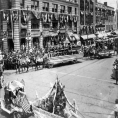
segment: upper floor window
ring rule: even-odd
[[[43,2],[43,11],[49,11],[49,3],[45,2]]]
[[[72,14],[72,7],[68,7],[68,14]]]
[[[23,8],[24,8],[24,0],[20,0],[20,7]]]
[[[58,12],[58,5],[56,4],[52,4],[52,12]]]
[[[31,0],[31,9],[35,9],[39,8],[39,1]]]
[[[62,5],[61,4],[60,13],[65,13],[65,7],[66,6]]]

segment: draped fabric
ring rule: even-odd
[[[27,22],[31,19],[31,12],[26,10],[21,10],[21,17],[23,17],[24,21]]]
[[[53,19],[53,14],[48,13],[47,17],[49,24]]]
[[[3,21],[7,21],[8,24],[10,20],[10,10],[3,10],[2,13],[2,19]]]
[[[19,10],[13,10],[10,12],[12,12],[11,16],[12,14],[12,20],[13,22],[17,22],[19,19]]]
[[[59,15],[60,24],[61,23],[63,23],[64,19],[64,15]]]
[[[42,20],[43,22],[47,22],[47,13],[43,13],[41,14]]]

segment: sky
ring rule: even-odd
[[[116,10],[116,1],[118,1],[118,0],[98,0],[98,2],[102,3],[107,2],[107,5],[115,8]]]

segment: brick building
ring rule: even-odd
[[[16,50],[20,50],[21,47],[22,49],[22,45],[27,45],[30,47],[34,45],[39,45],[39,46],[44,48],[48,46],[49,45],[54,45],[58,43],[63,42],[66,36],[71,32],[76,35],[78,31],[79,32],[79,7],[79,2],[76,0],[26,0],[0,0],[1,4],[0,8],[1,8],[1,28],[1,39],[4,37],[3,45],[5,50],[9,50],[13,49]],[[4,34],[8,34],[5,37]],[[77,37],[77,36],[78,35],[74,36]]]
[[[78,39],[78,35],[76,34],[85,35],[93,34],[98,30],[104,30],[102,29],[108,30],[112,29],[112,20],[111,20],[114,13],[113,8],[107,6],[107,4],[103,4],[99,3],[95,0],[0,0],[0,10],[1,8],[0,15],[0,40],[1,48],[3,44],[3,46],[5,51],[12,50],[19,50],[25,46],[28,48],[31,47],[35,46],[39,46],[43,48],[45,48],[51,45],[56,45],[64,42],[67,36],[69,38],[70,42],[75,40],[75,43]],[[71,35],[75,37],[71,39]],[[106,17],[109,15],[109,18]]]
[[[97,2],[96,5],[95,9],[96,19],[96,31],[105,31],[103,30],[109,31],[113,29],[114,23],[114,8],[109,6],[107,6],[107,2],[104,2],[104,4]]]

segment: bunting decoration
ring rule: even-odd
[[[64,16],[62,15],[60,15],[60,22],[62,23],[64,19]]]
[[[19,11],[17,10],[12,10],[12,20],[13,22],[17,22],[19,19]]]
[[[74,22],[77,22],[78,19],[75,15],[74,20]]]
[[[26,10],[22,10],[22,14],[25,22],[27,23],[30,19],[30,12]]]
[[[58,14],[55,14],[55,19],[58,20]]]
[[[53,18],[53,15],[52,14],[48,14],[47,16],[48,18],[48,22],[51,22]]]
[[[67,22],[67,16],[65,14],[64,19],[64,21]]]
[[[45,13],[46,14],[42,13],[41,17],[42,15],[42,20],[43,22],[47,22],[47,14]]]
[[[73,21],[73,17],[74,16],[70,15],[70,20]]]
[[[40,12],[34,11],[32,11],[32,12],[37,19],[40,19]]]
[[[3,21],[7,21],[7,24],[9,22],[10,18],[10,11],[8,10],[4,10],[2,11],[3,17]]]

